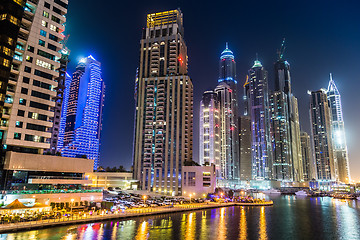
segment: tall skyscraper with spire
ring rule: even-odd
[[[297,99],[292,93],[290,71],[290,65],[284,58],[285,38],[278,54],[278,60],[274,63],[275,73],[275,90],[270,97],[270,101],[272,104],[272,137],[274,152],[274,179],[285,181],[303,181],[303,168],[301,151],[299,119]]]
[[[183,17],[182,12],[178,9],[169,11],[147,14],[147,26],[143,30],[143,34],[140,43],[140,60],[136,92],[136,126],[134,140],[134,149],[133,172],[134,178],[140,180],[140,189],[168,195],[182,195],[182,167],[186,162],[192,162],[193,96],[193,86],[192,81],[188,75],[187,66],[188,61],[187,50],[184,38]]]
[[[220,124],[220,146],[221,152],[220,156],[221,172],[221,178],[229,180],[239,179],[240,172],[239,169],[239,145],[238,138],[239,140],[237,122],[238,121],[237,114],[238,105],[237,100],[236,62],[233,53],[228,47],[226,42],[226,49],[221,54],[219,64],[219,74],[218,85],[215,89],[215,93],[218,95]]]
[[[329,106],[331,110],[332,137],[334,150],[334,156],[337,162],[337,173],[339,181],[346,183],[350,183],[350,175],[348,155],[345,134],[345,129],[344,125],[342,109],[341,100],[341,96],[334,81],[330,72],[330,79],[327,91],[327,98],[329,102]]]
[[[247,110],[250,117],[251,127],[251,142],[252,140],[251,148],[252,170],[252,179],[257,180],[272,180],[272,160],[271,149],[270,126],[270,117],[268,93],[268,85],[267,72],[263,67],[260,61],[256,60],[253,66],[248,72],[248,77],[244,87],[248,91],[245,93],[247,97]]]

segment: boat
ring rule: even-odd
[[[271,189],[263,191],[264,195],[265,194],[280,195],[281,194],[280,190],[276,189]]]
[[[295,195],[298,196],[308,196],[308,193],[306,191],[302,190],[300,191],[295,192]]]

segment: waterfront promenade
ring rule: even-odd
[[[205,203],[191,204],[175,205],[172,207],[141,208],[131,209],[121,211],[117,211],[113,213],[107,214],[103,213],[96,215],[77,215],[70,217],[64,217],[56,219],[51,219],[34,221],[13,223],[0,224],[0,233],[13,232],[17,232],[17,231],[34,229],[50,227],[62,225],[66,225],[79,224],[93,222],[98,222],[110,220],[115,219],[124,219],[144,216],[173,213],[188,211],[192,211],[215,208],[234,206],[269,206],[273,205],[273,201],[261,203],[238,203],[234,202],[228,203]]]

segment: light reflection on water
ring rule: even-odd
[[[343,202],[329,198],[298,198],[294,196],[282,196],[273,198],[274,207],[231,207],[192,212],[187,212],[136,218],[132,220],[113,221],[72,226],[66,226],[8,234],[0,234],[0,240],[61,239],[92,239],[96,240],[115,239],[125,240],[130,239],[142,240],[151,239],[179,239],[183,240],[200,239],[206,240],[215,239],[223,240],[228,239],[282,239],[291,237],[291,239],[360,239],[360,202],[352,201]]]

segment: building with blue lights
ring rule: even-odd
[[[85,158],[94,160],[94,169],[97,169],[99,162],[100,138],[100,134],[102,126],[102,114],[104,98],[104,93],[105,87],[104,82],[101,76],[101,64],[90,55],[86,58],[81,59],[72,77],[71,83],[69,85],[69,80],[66,81],[66,89],[64,95],[68,104],[64,104],[62,117],[66,116],[65,127],[64,124],[64,119],[61,123],[60,137],[58,147],[62,155],[66,157]]]
[[[270,126],[270,117],[269,104],[268,85],[267,72],[263,67],[260,61],[256,60],[253,66],[248,72],[248,77],[244,87],[248,92],[245,93],[247,97],[247,110],[250,117],[251,131],[251,142],[252,140],[251,148],[252,170],[252,179],[257,180],[272,180],[272,158],[271,149]]]
[[[228,180],[237,180],[240,176],[239,148],[238,123],[237,111],[238,111],[237,89],[236,72],[236,64],[233,53],[228,47],[226,43],[226,49],[221,54],[219,64],[219,74],[218,85],[214,91],[218,96],[219,108],[220,134],[220,154],[221,174],[221,178]]]
[[[348,155],[345,134],[345,130],[342,111],[341,98],[340,92],[339,92],[335,83],[332,78],[332,76],[330,73],[330,79],[327,91],[327,96],[329,104],[331,111],[332,137],[334,150],[334,154],[337,162],[337,176],[339,181],[345,183],[350,183],[350,175]]]

